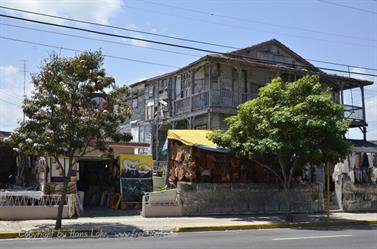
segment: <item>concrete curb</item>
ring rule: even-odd
[[[361,225],[377,225],[377,220],[362,220],[358,221],[352,220],[350,221],[329,221],[307,222],[295,222],[285,223],[263,224],[256,224],[234,225],[229,225],[207,226],[177,226],[173,231],[177,233],[182,232],[192,232],[215,231],[238,230],[268,229],[279,228],[309,227],[325,227],[338,226]]]
[[[27,231],[5,232],[0,232],[0,239],[4,239],[27,238],[75,238],[84,237],[88,238],[93,237],[98,237],[98,235],[101,235],[102,231],[95,229],[89,229],[77,230],[71,229],[73,230],[39,230]]]

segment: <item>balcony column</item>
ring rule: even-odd
[[[360,87],[361,93],[362,107],[363,119],[365,123],[366,121],[366,114],[365,105],[364,90],[364,86],[362,86]],[[362,128],[363,136],[363,137],[366,142],[366,128],[364,125]]]
[[[189,109],[191,113],[193,110],[192,106],[194,89],[194,78],[196,69],[192,70],[191,69],[189,76],[190,74],[190,84],[188,96],[189,96]]]
[[[212,71],[212,63],[210,60],[208,63],[208,116],[207,125],[207,129],[211,130],[212,126],[211,128],[211,111],[212,101],[211,97],[212,93],[212,85],[211,81],[212,79],[211,75]]]

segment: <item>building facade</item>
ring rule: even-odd
[[[155,161],[164,161],[161,151],[165,143],[168,129],[226,129],[227,125],[224,119],[229,116],[235,114],[238,105],[257,96],[259,88],[265,85],[278,75],[287,81],[294,81],[307,74],[318,75],[323,83],[327,84],[332,89],[334,101],[345,106],[344,118],[352,120],[352,127],[361,129],[365,137],[367,124],[365,119],[364,86],[371,85],[373,82],[325,73],[278,41],[274,39],[259,44],[223,54],[209,54],[186,66],[175,71],[129,85],[129,105],[132,111],[132,116],[126,124],[126,130],[132,133],[135,142],[142,142],[151,144],[150,148],[138,152],[141,153],[151,153]],[[358,93],[357,99],[361,100],[359,104],[346,103],[343,93],[352,89]]]

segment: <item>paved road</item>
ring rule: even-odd
[[[147,249],[157,248],[166,249],[187,249],[192,248],[215,249],[236,249],[240,248],[255,249],[304,249],[377,249],[377,226],[356,226],[351,228],[334,228],[329,230],[321,229],[281,229],[259,230],[191,233],[173,234],[164,237],[128,238],[86,239],[43,239],[29,240],[25,239],[13,240],[4,240],[0,241],[0,248],[12,249],[14,248],[41,249],[45,248],[64,249],[68,248],[73,249],[79,248],[88,249],[93,249],[97,248],[106,249],[118,248]]]

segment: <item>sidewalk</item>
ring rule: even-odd
[[[106,216],[100,213],[93,212],[77,219],[69,219],[63,220],[63,229],[68,230],[78,230],[93,229],[100,230],[108,234],[124,232],[139,231],[147,231],[170,232],[175,231],[179,232],[190,231],[202,231],[221,230],[236,229],[254,229],[284,227],[299,227],[301,223],[304,226],[313,226],[332,225],[326,223],[328,220],[326,214],[294,214],[294,223],[286,223],[283,215],[247,215],[228,217],[224,216],[204,217],[145,218],[144,218],[134,211],[112,211],[112,216]],[[35,220],[13,221],[6,221],[0,220],[0,232],[13,232],[54,229],[55,220]],[[330,215],[330,222],[334,225],[344,225],[364,222],[364,224],[377,224],[377,213],[355,213],[335,212]]]

